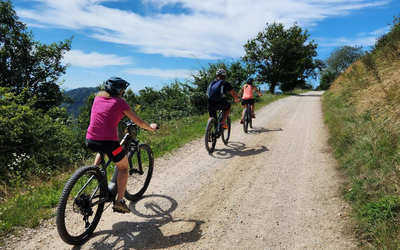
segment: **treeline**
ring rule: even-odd
[[[90,110],[94,95],[85,100],[77,118],[72,118],[63,105],[71,101],[60,88],[58,80],[66,71],[66,66],[62,64],[63,55],[71,49],[72,39],[46,45],[34,40],[33,36],[24,23],[20,21],[10,1],[0,1],[0,74],[0,183],[8,184],[0,186],[0,197],[5,195],[7,185],[16,185],[33,176],[43,179],[54,175],[54,171],[61,170],[74,164],[79,164],[89,156],[84,145],[85,134],[89,122]],[[245,54],[242,58],[230,63],[222,62],[211,64],[193,74],[192,80],[184,82],[175,81],[159,90],[147,87],[136,93],[128,90],[124,96],[128,102],[143,119],[160,123],[205,113],[207,108],[206,90],[208,85],[215,77],[215,73],[218,68],[224,68],[228,73],[228,80],[237,91],[246,79],[254,76],[256,84],[268,84],[272,93],[278,85],[282,91],[289,91],[295,88],[312,88],[306,81],[310,78],[316,78],[324,63],[315,59],[317,44],[312,40],[310,41],[308,32],[296,25],[286,28],[280,23],[267,24],[265,29],[257,34],[255,38],[249,39],[244,46]]]

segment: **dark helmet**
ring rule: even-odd
[[[111,77],[106,81],[104,85],[106,93],[107,91],[111,96],[118,95],[119,95],[121,91],[121,90],[125,90],[129,85],[129,83],[121,78],[117,77]]]
[[[221,76],[226,77],[227,74],[225,70],[221,68],[216,71],[216,76]]]
[[[254,79],[253,78],[249,78],[247,81],[248,84],[253,85]]]

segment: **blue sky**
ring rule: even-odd
[[[232,62],[244,55],[243,44],[265,28],[266,23],[279,22],[289,26],[295,23],[308,30],[311,39],[318,43],[318,58],[323,60],[327,58],[334,49],[342,45],[361,46],[367,49],[375,43],[376,39],[388,31],[394,16],[400,16],[400,0],[207,0],[32,0],[14,0],[13,4],[17,14],[33,33],[35,39],[47,44],[64,40],[73,37],[71,50],[65,55],[64,60],[69,66],[65,75],[62,79],[62,88],[67,89],[82,87],[95,87],[111,76],[120,76],[130,82],[132,90],[137,91],[147,86],[159,89],[177,79],[183,81],[191,79],[190,75],[211,63],[219,61]]]

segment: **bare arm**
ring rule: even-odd
[[[157,127],[157,125],[156,124],[152,124],[150,125],[141,119],[136,115],[136,113],[129,109],[129,110],[124,111],[124,114],[132,121],[140,127],[147,130],[151,131],[155,131]]]
[[[238,96],[234,90],[232,89],[230,92],[230,93],[234,99],[235,102],[239,102],[240,100]]]
[[[262,96],[262,94],[255,85],[254,88],[259,96]]]

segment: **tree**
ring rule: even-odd
[[[57,83],[59,77],[65,73],[66,66],[61,64],[61,61],[65,52],[70,50],[71,42],[69,39],[62,42],[45,45],[33,40],[33,36],[31,32],[27,31],[26,25],[19,21],[10,1],[0,1],[0,87],[7,87],[13,92],[18,95],[26,89],[25,93],[27,99],[35,98],[34,107],[47,111],[52,107],[60,105],[63,100],[63,95]]]
[[[187,92],[190,96],[191,104],[193,107],[195,112],[199,113],[203,113],[207,111],[207,100],[206,93],[208,85],[216,78],[216,71],[221,68],[225,69],[227,73],[227,77],[226,80],[232,84],[233,87],[237,92],[240,88],[242,83],[251,76],[254,72],[250,65],[244,65],[243,62],[237,61],[229,64],[222,62],[215,63],[213,64],[209,64],[207,68],[200,69],[196,74],[193,74],[193,82],[189,84],[183,84],[187,88]]]
[[[309,35],[307,31],[304,31],[296,24],[286,30],[284,25],[279,23],[272,24],[268,24],[264,31],[259,33],[255,38],[250,40],[244,45],[245,53],[243,60],[251,65],[255,68],[257,74],[258,80],[268,83],[270,88],[271,93],[274,93],[275,87],[279,84],[283,91],[291,90],[299,86],[305,86],[307,77],[317,77],[317,70],[321,69],[323,62],[313,59],[317,54],[316,50],[317,46],[313,41],[308,42]]]
[[[329,71],[325,71],[321,73],[321,77],[320,82],[319,89],[324,90],[330,89],[329,88],[332,82],[336,79],[337,75],[333,72]]]
[[[345,71],[349,66],[360,58],[365,54],[361,47],[343,46],[342,47],[336,48],[330,55],[326,61],[326,68],[321,72],[320,89],[324,90],[329,89],[332,82],[336,79],[338,75]]]
[[[357,60],[364,55],[364,52],[361,47],[343,46],[334,50],[329,57],[326,62],[327,66],[327,70],[332,72],[336,74],[337,75],[343,72],[353,63]]]

